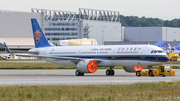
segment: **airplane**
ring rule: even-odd
[[[138,75],[137,72],[142,70],[143,66],[147,66],[150,70],[153,66],[157,65],[161,65],[167,62],[169,58],[168,57],[166,53],[160,48],[156,46],[152,45],[107,45],[87,46],[51,46],[47,40],[40,27],[36,19],[32,17],[31,21],[34,39],[35,47],[27,51],[31,53],[35,53],[37,54],[24,55],[20,55],[20,54],[17,56],[33,56],[55,64],[67,66],[76,66],[77,70],[75,71],[75,75],[78,76],[84,76],[84,73],[92,73],[96,72],[98,67],[110,67],[110,69],[107,69],[105,73],[106,73],[107,76],[113,76],[116,72],[112,69],[116,66],[122,66],[125,71],[128,72],[136,72],[136,75]]]
[[[8,53],[12,53],[11,52],[7,46],[5,42],[4,43],[5,48]]]

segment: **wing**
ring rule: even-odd
[[[35,54],[39,54],[39,52],[37,52],[25,51],[13,50],[10,51],[14,54],[15,53],[26,53]]]
[[[61,59],[59,60],[66,59],[71,60],[77,62],[82,61],[88,58],[82,58],[68,57],[60,57],[54,56],[40,55],[26,55],[16,54],[16,56],[29,57],[36,57],[44,59],[42,58],[46,59],[44,58],[48,58]],[[94,60],[99,64],[101,61],[101,59],[91,59]]]
[[[8,53],[12,54],[17,53],[25,53],[36,54],[36,55],[40,53],[38,52],[25,51],[14,50],[10,50],[7,46],[5,42],[4,43],[5,47]]]

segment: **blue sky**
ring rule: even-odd
[[[180,18],[180,11],[179,13],[180,5],[180,0],[0,0],[0,10],[7,10],[27,12],[31,12],[31,8],[48,9],[53,10],[70,11],[74,11],[78,13],[79,8],[83,8],[96,9],[102,10],[119,11],[121,15],[129,16],[133,15],[134,16],[143,17],[141,16],[156,18],[160,18],[164,20],[171,20],[176,18]]]

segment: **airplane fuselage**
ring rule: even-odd
[[[166,53],[164,53],[162,49],[156,46],[150,45],[109,45],[105,46],[65,46],[53,47],[35,48],[28,51],[35,52],[39,52],[39,55],[44,55],[58,57],[73,57],[87,59],[100,59],[101,61],[98,65],[98,67],[102,67],[117,66],[150,66],[159,65],[163,64],[168,61],[168,57]],[[76,64],[74,62],[74,61],[66,59],[61,59],[45,58],[44,60],[55,64],[69,66],[76,66]]]

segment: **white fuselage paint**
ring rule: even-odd
[[[150,45],[108,45],[104,46],[66,46],[50,47],[38,48],[34,48],[28,51],[35,52],[39,51],[39,55],[51,56],[60,57],[73,57],[87,59],[101,59],[101,61],[98,65],[98,67],[120,66],[150,66],[159,65],[163,64],[168,61],[168,55],[167,57],[166,53],[151,53],[152,50],[159,50],[163,51],[162,49],[156,46]],[[73,60],[65,60],[59,59],[47,58],[43,60],[45,60],[52,63],[60,65],[71,66],[76,66],[76,65]],[[151,58],[152,59],[147,59],[147,57]],[[162,61],[159,59],[163,58]],[[133,58],[136,57],[138,58]]]

